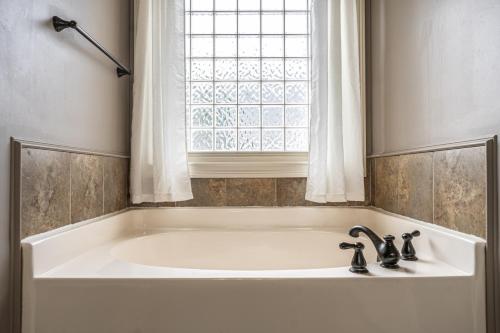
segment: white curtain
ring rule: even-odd
[[[309,169],[306,194],[306,200],[318,202],[364,201],[364,113],[361,102],[360,55],[359,29],[360,23],[360,3],[355,0],[312,0],[312,88],[310,132]]]
[[[133,203],[188,200],[192,198],[191,186],[188,168],[185,128],[185,93],[184,44],[184,0],[135,0],[135,11],[134,72],[131,151],[131,199]]]

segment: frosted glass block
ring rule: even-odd
[[[280,83],[270,82],[263,82],[262,85],[262,103],[265,104],[279,104],[283,103],[284,94],[284,90],[283,83],[279,82]]]
[[[213,53],[213,39],[212,37],[204,36],[192,36],[191,41],[191,47],[192,57],[212,57]]]
[[[252,59],[246,59],[244,60],[239,60],[238,71],[238,79],[242,81],[259,80],[260,78],[260,60]]]
[[[191,16],[191,33],[194,34],[212,34],[213,32],[213,17],[212,13],[193,13]]]
[[[284,133],[283,129],[262,129],[262,151],[284,151]]]
[[[305,36],[286,36],[285,39],[285,56],[290,57],[307,57],[308,55],[307,41],[307,37]]]
[[[184,33],[186,34],[190,34],[191,29],[190,31],[191,24],[190,26],[191,20],[191,15],[185,15],[184,23],[185,29]]]
[[[246,83],[239,83],[238,92],[238,100],[240,104],[255,104],[260,103],[260,83],[250,82]]]
[[[239,57],[258,57],[260,54],[260,38],[257,36],[239,36],[238,45],[238,53]]]
[[[307,59],[286,59],[285,64],[285,79],[290,80],[307,80],[308,76],[308,64]]]
[[[307,82],[286,82],[285,87],[286,85],[285,102],[291,104],[303,104],[307,103],[307,95],[308,87]]]
[[[191,0],[191,10],[194,11],[209,11],[213,10],[213,1],[211,0]]]
[[[283,37],[281,36],[263,36],[262,39],[262,57],[283,57]]]
[[[191,93],[192,103],[195,104],[208,104],[213,102],[213,83],[209,82],[194,82],[192,83],[191,84]]]
[[[262,126],[265,127],[283,127],[284,122],[283,107],[284,106],[271,106],[263,105],[262,108]]]
[[[215,126],[218,127],[236,127],[237,125],[237,110],[236,106],[216,106],[215,109]]]
[[[260,17],[259,13],[240,13],[238,17],[238,33],[241,34],[259,34],[260,32]]]
[[[184,7],[185,11],[189,11],[191,10],[190,6],[191,4],[191,0],[185,0],[185,2]]]
[[[191,109],[191,116],[192,118],[191,127],[212,127],[213,125],[213,111],[212,106],[192,106]]]
[[[308,9],[307,4],[307,0],[285,0],[285,9],[288,10],[306,10]]]
[[[237,0],[215,0],[215,9],[218,10],[236,10],[237,8]]]
[[[285,127],[304,127],[308,126],[308,111],[307,106],[288,106],[288,104],[285,108]]]
[[[185,79],[186,81],[190,81],[191,79],[191,69],[190,60],[186,58],[185,61],[185,73],[186,77]]]
[[[285,18],[285,34],[308,34],[308,17],[306,13],[286,13]]]
[[[263,13],[262,16],[262,33],[265,34],[283,34],[283,14],[281,13]]]
[[[262,10],[283,10],[283,0],[265,0],[263,1],[262,2]]]
[[[186,103],[187,105],[191,104],[191,84],[188,82],[186,82],[185,87],[185,91]]]
[[[238,126],[243,127],[259,127],[260,125],[260,107],[258,106],[239,106],[238,115]]]
[[[233,129],[223,129],[219,130],[215,130],[215,150],[220,151],[235,151],[237,147],[237,130]]]
[[[262,79],[265,80],[283,80],[284,77],[283,74],[284,67],[282,59],[263,59],[262,62]]]
[[[189,36],[186,36],[185,39],[185,58],[189,58],[191,55],[191,40]]]
[[[249,10],[260,10],[260,1],[262,0],[240,0],[239,3],[239,9],[240,11]],[[267,0],[263,0],[265,1]]]
[[[239,147],[238,147],[240,151],[260,151],[260,130],[256,129],[241,129],[243,130],[238,130],[238,143]]]
[[[191,79],[194,81],[203,81],[212,80],[213,78],[213,61],[210,59],[202,59],[204,60],[197,59],[193,59],[191,62]]]
[[[215,16],[215,33],[218,34],[236,34],[237,30],[237,15],[233,13],[217,13]]]
[[[219,104],[235,104],[237,101],[237,87],[236,83],[232,82],[216,82],[215,85],[215,102]]]
[[[237,64],[236,60],[230,59],[216,59],[215,62],[215,79],[218,80],[225,80],[223,81],[236,80],[237,78]]]
[[[236,37],[224,36],[217,36],[215,39],[215,56],[218,57],[236,57],[237,52],[236,51],[237,48]]]
[[[285,147],[286,151],[307,151],[308,147],[308,133],[307,129],[285,129],[286,133],[286,140]]]
[[[191,132],[191,145],[192,151],[209,151],[213,150],[213,130],[199,129],[193,129]]]

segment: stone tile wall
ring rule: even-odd
[[[23,148],[21,152],[21,238],[54,229],[59,227],[123,209],[127,207],[128,180],[128,159],[124,158],[56,151],[43,149]]]
[[[396,213],[440,225],[455,230],[485,238],[486,234],[486,149],[483,145],[479,147],[465,148],[395,156],[374,158],[372,162],[373,168],[373,202],[374,206]]]

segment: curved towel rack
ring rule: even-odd
[[[117,66],[116,72],[118,77],[121,77],[125,75],[131,75],[131,71],[117,60],[101,45],[87,33],[87,32],[77,25],[77,22],[73,20],[70,21],[64,20],[57,16],[53,16],[52,20],[54,28],[57,32],[59,32],[67,28],[71,28],[75,30],[79,33],[92,44],[107,56],[110,60],[114,62]]]

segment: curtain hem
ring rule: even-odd
[[[192,193],[184,193],[179,193],[171,194],[173,193],[153,194],[132,195],[131,200],[133,204],[139,204],[145,202],[169,202],[184,201],[193,199]]]

